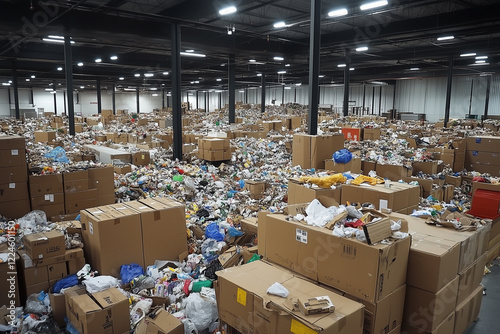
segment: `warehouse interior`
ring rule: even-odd
[[[494,330],[498,291],[500,239],[500,2],[492,0],[308,0],[168,0],[0,0],[0,278],[10,283],[0,290],[0,333],[200,333],[471,334]]]

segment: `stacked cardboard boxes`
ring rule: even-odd
[[[299,165],[303,168],[325,169],[325,160],[330,159],[334,152],[344,148],[344,136],[340,134],[334,135],[318,135],[296,134],[293,137],[292,149],[293,153],[292,158],[292,165],[297,166]]]
[[[56,132],[54,131],[36,131],[35,130],[34,135],[35,142],[40,142],[45,143],[54,141],[56,138]]]
[[[227,160],[231,159],[230,142],[229,138],[200,138],[198,141],[198,157],[207,161],[220,161]]]
[[[0,213],[4,216],[11,218],[20,218],[30,211],[30,201],[28,189],[28,178],[26,156],[25,139],[20,136],[0,136]]]
[[[361,173],[361,159],[357,157],[353,157],[348,163],[337,163],[332,159],[325,160],[325,169],[328,170],[334,171],[338,173],[342,173],[350,171],[352,173],[357,174]]]
[[[45,212],[48,217],[56,216],[65,214],[65,203],[63,182],[63,178],[62,174],[48,174],[36,176],[33,175],[29,177],[29,183],[31,202],[31,206],[33,210],[41,210]]]
[[[465,169],[484,173],[488,173],[494,176],[500,176],[500,137],[486,136],[482,137],[468,137],[466,140],[465,165]]]
[[[63,173],[64,194],[65,210],[66,214],[70,214],[77,213],[81,210],[90,207],[98,206],[98,192],[96,188],[90,188],[89,170],[80,170],[80,171],[68,172]]]
[[[290,179],[288,185],[288,205],[295,204],[310,203],[312,200],[317,199],[326,207],[337,205],[341,202],[341,188],[337,187],[336,189],[326,188],[322,188],[315,185],[314,184],[307,188],[299,179]]]

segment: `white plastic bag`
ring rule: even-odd
[[[117,279],[111,276],[100,276],[96,277],[90,278],[89,279],[82,281],[83,285],[85,285],[87,292],[92,293],[103,291],[109,288],[113,287],[117,287],[119,286],[118,281]]]
[[[289,293],[289,292],[284,286],[277,282],[276,282],[270,286],[267,291],[268,294],[279,296],[284,298],[288,297]]]
[[[185,308],[186,315],[193,323],[198,331],[200,332],[204,330],[209,327],[211,323],[215,321],[218,317],[218,313],[217,308],[216,301],[211,298],[205,298],[201,297],[199,293],[193,293],[183,301]]]

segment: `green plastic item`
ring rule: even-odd
[[[183,176],[181,175],[176,175],[173,177],[173,181],[175,181],[182,182],[183,180]]]
[[[200,292],[202,287],[206,287],[211,288],[212,286],[212,281],[210,280],[204,280],[206,281],[202,281],[194,282],[192,288],[192,292]]]
[[[252,257],[247,263],[253,262],[259,260],[260,260],[260,256],[258,254],[254,254]]]

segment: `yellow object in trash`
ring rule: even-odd
[[[342,184],[346,182],[346,177],[341,174],[342,173],[339,173],[335,174],[322,177],[301,177],[300,181],[304,182],[311,183],[318,185],[320,187],[325,188],[329,188],[333,185],[340,184]]]
[[[357,178],[350,182],[352,183],[350,184],[359,185],[365,182],[369,183],[370,185],[374,185],[384,183],[384,181],[382,178],[378,177],[371,177],[363,175],[359,175]]]

